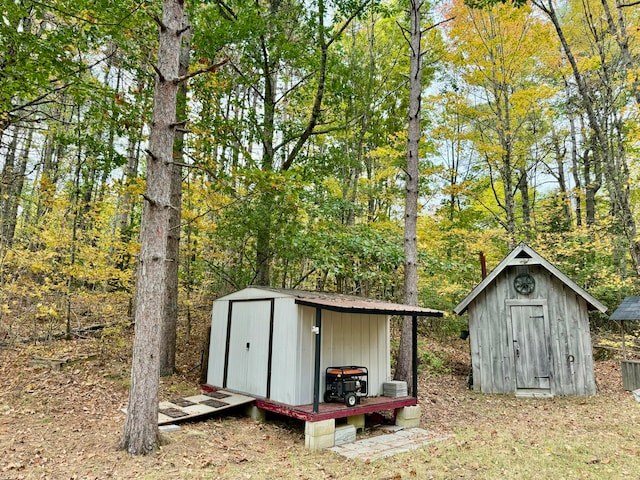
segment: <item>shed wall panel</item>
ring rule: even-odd
[[[300,365],[297,361],[297,352],[298,330],[301,326],[297,318],[297,306],[292,298],[276,298],[274,306],[274,324],[272,358],[271,379],[270,397],[272,400],[292,405],[299,393],[300,386],[297,382],[293,382],[291,378],[295,378]]]
[[[313,308],[296,305],[297,313],[299,321],[297,361],[298,368],[295,378],[298,388],[296,395],[291,405],[301,405],[313,403],[314,383],[315,347],[315,335],[312,331],[312,327],[315,326],[316,310]],[[324,328],[321,329],[322,342],[326,341]]]
[[[553,395],[561,395],[563,391],[566,391],[566,386],[574,381],[566,365],[566,357],[564,353],[568,351],[570,342],[569,333],[570,329],[566,313],[567,309],[567,299],[563,291],[563,285],[559,283],[554,283],[552,278],[550,281],[548,306],[551,329],[552,361],[553,366],[552,373],[553,377],[552,388]]]
[[[476,381],[476,372],[479,373],[480,387],[481,391],[487,393],[503,393],[507,391],[512,391],[515,380],[512,369],[512,344],[511,337],[507,324],[504,297],[509,292],[509,285],[502,277],[498,277],[495,283],[489,285],[486,289],[470,307],[476,320],[473,332],[470,324],[470,333],[472,337],[478,336],[478,341],[476,345],[472,345],[472,358],[478,358],[480,362],[477,372],[474,365],[474,389]]]
[[[229,358],[227,366],[227,381],[225,386],[236,391],[262,397],[266,397],[268,393],[270,338],[271,312],[272,300],[262,300],[242,301],[233,303],[231,316],[229,342]]]
[[[557,365],[557,370],[563,373],[562,381],[557,382],[556,390],[559,395],[571,395],[584,389],[584,362],[582,357],[581,338],[582,331],[580,331],[575,302],[575,296],[563,289],[562,296],[558,295],[558,303],[565,307],[562,309],[558,308],[558,314],[564,316],[557,321],[566,329],[566,341],[561,345],[562,349],[555,352],[555,358]],[[574,361],[570,362],[571,357]]]
[[[390,358],[388,320],[385,315],[351,314],[322,310],[321,345],[321,372],[320,385],[321,399],[325,389],[325,371],[327,367],[351,365],[366,366],[369,371],[369,396],[380,395],[383,382],[389,379],[389,362]],[[300,338],[302,344],[309,346],[309,354],[306,358],[300,357],[301,367],[299,378],[301,389],[300,394],[294,405],[308,404],[313,402],[313,369],[315,338],[305,332],[307,330],[311,333],[311,328],[315,323],[315,309],[308,307],[300,307],[301,311],[300,315],[303,319]]]
[[[224,365],[226,348],[227,324],[227,316],[229,305],[229,301],[217,301],[213,303],[212,316],[212,324],[210,340],[209,357],[207,375],[207,382],[212,385],[223,386]]]

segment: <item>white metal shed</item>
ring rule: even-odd
[[[369,396],[381,395],[383,382],[390,380],[390,346],[389,315],[408,315],[414,317],[414,328],[418,316],[443,316],[441,311],[331,293],[257,287],[250,287],[217,299],[213,306],[207,381],[210,385],[293,406],[313,403],[316,411],[324,390],[326,367],[341,365],[362,365],[368,368]],[[418,367],[414,357],[414,373]]]

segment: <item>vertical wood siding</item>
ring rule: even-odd
[[[555,395],[595,395],[595,384],[587,305],[586,301],[545,269],[537,265],[524,266],[509,266],[475,298],[468,308],[471,352],[474,384],[474,389],[486,393],[512,393],[516,391],[515,364],[515,355],[512,326],[508,309],[510,304],[527,305],[545,305],[545,338],[530,340],[548,351],[550,372],[549,384],[551,393]],[[514,276],[529,271],[537,281],[535,289],[531,295],[519,295],[513,286]]]

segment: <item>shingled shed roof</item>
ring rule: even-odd
[[[438,310],[427,308],[394,303],[362,297],[326,292],[318,292],[299,290],[262,287],[251,287],[255,288],[294,297],[297,304],[321,308],[327,310],[350,313],[363,313],[389,315],[398,315],[442,317],[444,312]]]
[[[631,296],[625,298],[619,306],[613,313],[610,317],[611,320],[640,320],[640,296]]]
[[[521,242],[517,247],[513,249],[493,271],[481,282],[473,289],[467,297],[454,308],[454,312],[459,315],[463,314],[469,305],[486,287],[492,283],[501,272],[509,266],[530,265],[540,265],[586,301],[589,310],[597,310],[603,313],[608,309],[605,306],[579,286],[525,243]]]

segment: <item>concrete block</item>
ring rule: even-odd
[[[342,445],[356,441],[356,429],[354,425],[342,425],[335,428],[334,443],[335,446]]]
[[[335,419],[328,419],[315,422],[305,421],[305,435],[317,436],[328,435],[334,436],[335,430]]]
[[[417,406],[408,406],[398,409],[396,413],[396,425],[400,426],[404,428],[414,428],[419,427],[420,423],[420,407],[416,405]]]
[[[365,427],[365,415],[363,414],[358,414],[360,415],[355,415],[347,417],[347,424],[356,426],[355,427],[356,431],[361,430],[363,431]]]
[[[400,417],[404,419],[411,419],[420,418],[420,412],[421,414],[420,406],[416,405],[412,406],[406,406],[401,408],[397,410],[396,418]]]
[[[316,450],[334,447],[335,437],[335,419],[330,419],[314,422],[307,421],[305,424],[305,447],[311,450]]]
[[[164,425],[160,425],[158,428],[159,432],[164,433],[168,433],[172,432],[179,431],[181,430],[180,426],[173,424],[166,424]]]
[[[262,422],[266,421],[266,411],[255,406],[256,405],[250,404],[245,409],[245,414],[255,421]]]
[[[329,435],[315,436],[305,435],[305,447],[310,450],[314,451],[323,449],[332,448],[334,444],[335,439],[333,434]]]
[[[398,419],[397,417],[396,421],[396,425],[401,426],[401,427],[406,429],[411,428],[416,428],[420,426],[420,419]]]

